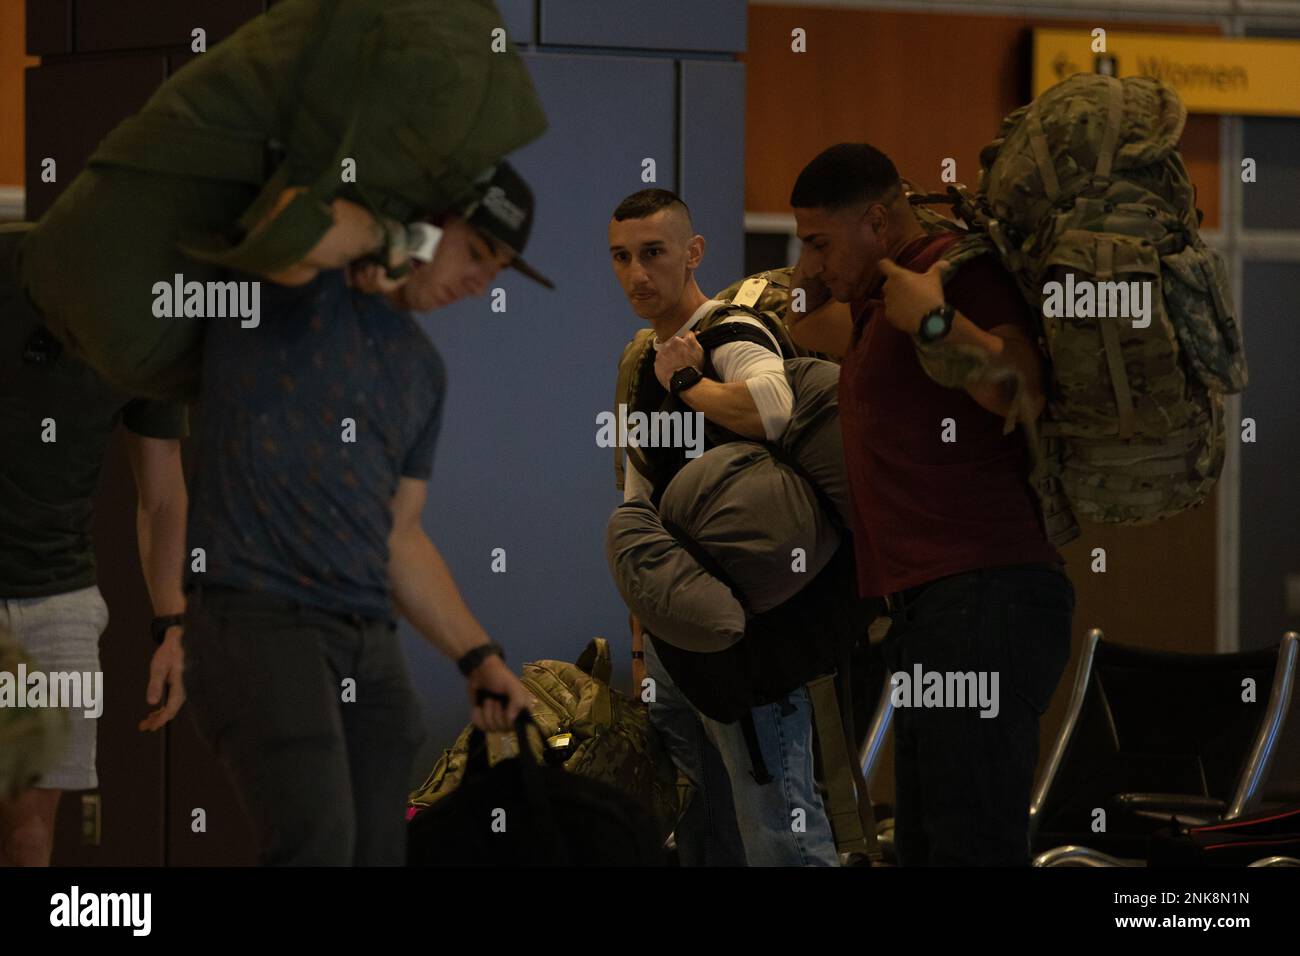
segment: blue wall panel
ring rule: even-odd
[[[1247,261],[1243,278],[1242,317],[1251,380],[1241,400],[1242,416],[1256,419],[1256,442],[1241,444],[1240,543],[1240,646],[1247,650],[1277,643],[1284,628],[1300,628],[1300,618],[1286,614],[1285,595],[1287,574],[1300,574],[1300,496],[1296,492],[1296,449],[1300,447],[1300,381],[1295,374],[1294,357],[1300,355],[1300,326],[1293,318],[1296,289],[1300,287],[1300,262]],[[1241,422],[1227,422],[1227,441],[1241,441]]]
[[[1253,158],[1257,165],[1255,182],[1242,184],[1244,226],[1249,229],[1300,229],[1300,159],[1295,148],[1300,139],[1300,119],[1285,117],[1242,117],[1243,157]],[[1228,171],[1240,176],[1240,168]]]
[[[696,231],[706,239],[706,255],[696,276],[703,291],[710,296],[743,275],[744,245],[744,158],[745,68],[740,62],[686,61],[680,63],[680,115],[681,127],[679,192],[691,208]]]
[[[746,42],[747,13],[745,0],[656,0],[642,3],[614,2],[610,0],[542,0],[540,10],[540,42],[547,44],[697,51],[744,51]]]
[[[515,43],[532,43],[536,41],[535,5],[534,0],[496,0],[496,6],[504,23],[510,40]]]
[[[612,407],[617,360],[623,346],[641,324],[625,303],[609,264],[606,224],[621,197],[640,188],[641,158],[655,157],[660,171],[673,169],[675,63],[668,59],[542,54],[524,55],[551,125],[545,135],[510,158],[536,191],[539,212],[525,257],[559,287],[553,293],[508,270],[494,283],[507,291],[507,312],[492,313],[489,298],[470,300],[420,318],[449,368],[449,389],[425,517],[427,532],[444,555],[472,611],[507,650],[512,667],[536,658],[574,658],[591,637],[600,634],[614,641],[617,665],[627,674],[627,616],[604,560],[605,521],[622,496],[614,489],[612,450],[596,447],[596,414]],[[467,719],[463,680],[449,663],[430,649],[404,624],[411,667],[437,747],[446,746]],[[507,551],[507,573],[491,573],[491,551],[499,546]]]

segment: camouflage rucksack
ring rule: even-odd
[[[45,707],[18,707],[2,702],[0,706],[0,800],[6,799],[31,786],[49,769],[62,750],[65,743],[69,724],[67,710]],[[32,668],[32,663],[13,637],[4,629],[0,627],[0,681],[13,682],[11,686],[17,693],[20,663]]]
[[[698,335],[741,312],[758,318],[777,341],[783,359],[807,357],[826,359],[824,355],[803,348],[794,342],[784,321],[790,299],[789,285],[793,266],[758,273],[737,281],[712,297],[727,304],[714,310],[702,318],[693,329]],[[654,329],[645,328],[638,331],[624,349],[619,362],[616,388],[615,411],[621,403],[629,409],[645,409],[647,393],[663,393],[653,375],[654,351]],[[620,492],[624,487],[624,448],[616,446],[614,450],[616,485]]]
[[[524,664],[521,681],[538,701],[531,713],[545,738],[545,751],[536,755],[575,774],[599,780],[640,801],[653,814],[663,840],[673,831],[683,802],[674,765],[649,724],[648,710],[609,686],[611,667],[608,642],[598,637],[587,646],[575,665],[550,659]],[[465,774],[472,725],[463,731],[450,749],[445,751],[422,786],[411,795],[409,805],[419,810],[433,805],[455,790]],[[489,764],[513,756],[513,750],[502,744],[503,735],[488,734]],[[513,735],[505,735],[512,745]]]
[[[998,138],[981,152],[981,185],[973,197],[954,187],[948,199],[972,232],[944,256],[957,262],[994,248],[1035,312],[1052,374],[1046,409],[1029,439],[1037,460],[1034,477],[1055,544],[1078,536],[1062,495],[1079,516],[1101,523],[1142,524],[1175,514],[1202,502],[1222,469],[1225,443],[1222,396],[1242,391],[1247,381],[1246,360],[1225,270],[1219,256],[1200,240],[1194,191],[1176,147],[1187,113],[1172,88],[1148,77],[1123,78],[1079,74],[1055,86],[1004,119]],[[1075,303],[1062,300],[1075,288],[1095,293],[1088,311],[1129,302],[1129,281],[1149,282],[1148,325],[1120,318],[1046,315],[1043,307],[1052,300],[1073,312]],[[948,371],[946,384],[961,384],[961,375]]]

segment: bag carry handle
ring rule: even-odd
[[[612,671],[611,656],[608,641],[600,636],[592,639],[576,661],[576,666],[594,679],[607,685],[611,683]]]
[[[478,775],[488,770],[488,751],[486,733],[475,725],[467,741],[467,755],[466,774]],[[544,744],[545,738],[529,711],[523,709],[515,719],[514,728],[519,755],[525,764],[539,766],[528,744],[527,732],[530,726],[535,729]],[[494,700],[505,706],[509,704],[509,698],[505,695],[495,693],[481,688],[476,694],[476,702],[479,706],[488,700]]]
[[[536,730],[544,745],[544,735],[529,711],[523,709],[516,718],[514,726],[518,752],[517,762],[522,789],[533,816],[532,824],[543,832],[551,834],[553,841],[551,862],[555,865],[565,866],[572,865],[567,846],[561,834],[542,772],[543,768],[534,756],[528,742],[528,728]],[[465,776],[466,780],[486,774],[488,769],[487,743],[485,732],[476,726],[468,739],[468,753]],[[504,705],[510,703],[507,696],[480,689],[475,697],[478,705],[491,698]]]

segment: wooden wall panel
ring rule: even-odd
[[[137,56],[85,61],[74,59],[44,64],[27,72],[26,106],[27,152],[26,165],[27,219],[36,220],[47,210],[64,187],[74,179],[100,141],[123,119],[137,111],[166,76],[166,57],[160,54],[144,54]],[[47,157],[56,159],[57,183],[44,183],[41,179],[42,161]]]
[[[75,51],[82,52],[133,49],[142,47],[191,46],[191,30],[202,27],[206,32],[206,41],[209,49],[229,35],[243,23],[264,11],[263,0],[223,0],[218,5],[205,0],[169,0],[165,4],[152,0],[77,0],[74,33]]]
[[[136,551],[135,489],[122,430],[118,429],[109,443],[95,501],[92,536],[96,548],[97,583],[109,608],[109,624],[100,641],[100,664],[104,677],[104,712],[98,722],[97,768],[103,833],[99,845],[86,845],[81,838],[81,793],[66,793],[61,800],[57,822],[53,863],[57,866],[162,866],[163,735],[140,733],[137,725],[150,711],[145,698],[153,645],[150,635],[151,607]]]
[[[34,56],[69,53],[72,47],[73,0],[25,0],[27,52]],[[23,8],[15,0],[10,0],[9,11],[2,15],[7,17]],[[12,35],[19,38],[25,34],[20,30]]]
[[[23,80],[25,68],[39,61],[25,54],[26,11],[23,4],[10,0],[0,5],[0,186],[21,186],[24,181],[24,119]]]
[[[801,168],[825,147],[841,141],[868,141],[890,155],[902,174],[927,187],[939,187],[940,162],[946,157],[956,158],[958,180],[972,186],[977,183],[979,150],[993,138],[1002,117],[1029,99],[1031,18],[925,14],[836,8],[750,6],[748,52],[741,57],[747,63],[746,211],[787,213],[790,189]],[[1218,118],[1211,116],[1191,116],[1182,145],[1208,229],[1218,226]],[[1126,31],[1215,32],[1211,27],[1166,24],[1146,26],[1124,23]],[[791,31],[798,26],[807,32],[807,53],[791,52]],[[1050,21],[1056,27],[1090,29],[1098,23]]]

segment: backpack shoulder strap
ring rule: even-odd
[[[880,857],[873,807],[860,765],[851,752],[851,743],[846,732],[845,719],[836,690],[836,674],[826,674],[806,684],[811,704],[828,796],[827,812],[839,853],[862,852],[875,861]]]
[[[646,328],[638,331],[625,347],[619,360],[614,410],[617,417],[619,404],[630,407],[638,385],[638,378],[642,368],[645,355],[652,347],[654,333],[652,329]],[[615,442],[614,447],[616,486],[621,491],[625,488],[625,478],[623,458],[625,449]]]
[[[779,344],[782,338],[771,331],[762,314],[756,313],[745,307],[727,303],[714,310],[697,325],[697,338],[707,354],[721,345],[736,341],[749,341],[776,352],[779,357],[785,357],[780,351],[773,349],[773,336]],[[759,320],[768,331],[764,331],[747,322],[724,321],[730,317],[743,315]]]

